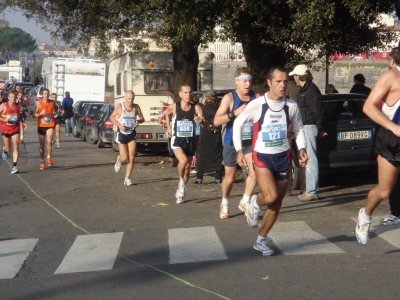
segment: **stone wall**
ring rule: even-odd
[[[387,70],[386,61],[350,61],[348,62],[337,62],[332,65],[329,71],[329,83],[334,84],[337,90],[342,93],[346,93],[349,92],[354,83],[353,82],[353,76],[359,73],[363,74],[366,79],[366,86],[373,87],[381,74]],[[241,66],[246,66],[246,62],[215,62],[213,65],[213,85],[214,89],[220,89],[235,88],[234,81],[234,74],[237,68]],[[325,93],[325,70],[316,68],[312,72],[314,79],[314,83],[320,88],[321,93]]]

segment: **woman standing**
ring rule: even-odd
[[[136,131],[135,129],[139,124],[144,122],[144,117],[138,104],[134,104],[134,92],[130,90],[125,93],[124,102],[117,104],[113,112],[110,117],[111,122],[118,127],[118,131],[116,141],[118,145],[120,155],[117,158],[114,168],[115,172],[119,173],[122,163],[127,162],[126,174],[124,184],[128,186],[133,184],[130,178],[134,165],[134,161],[136,150]]]

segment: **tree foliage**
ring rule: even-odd
[[[13,52],[19,51],[23,51],[30,52],[36,49],[36,42],[30,34],[25,32],[19,28],[0,27],[0,50],[7,50]]]

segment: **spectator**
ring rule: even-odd
[[[363,94],[368,96],[370,94],[371,90],[369,87],[365,86],[365,81],[366,81],[365,77],[361,74],[357,74],[353,77],[354,81],[354,84],[350,91],[350,93],[354,93]]]
[[[217,127],[213,125],[213,120],[216,112],[219,106],[216,101],[217,99],[215,91],[209,91],[203,101],[202,112],[204,121],[201,125],[199,143],[196,147],[197,164],[196,166],[197,170],[195,184],[201,184],[203,180],[204,172],[208,172],[215,171],[215,183],[220,184],[222,181],[222,153],[223,149],[221,131],[222,126]]]
[[[323,137],[327,135],[322,126],[323,114],[321,97],[321,93],[317,86],[312,82],[313,78],[306,65],[302,64],[303,65],[297,65],[289,75],[294,77],[296,84],[300,86],[300,89],[297,101],[300,110],[305,132],[306,138],[308,161],[305,172],[306,176],[305,181],[305,193],[298,195],[299,200],[305,202],[307,201],[318,200],[319,178],[319,170],[317,157],[316,140],[317,137]]]
[[[62,116],[65,122],[65,124],[66,136],[70,136],[70,132],[71,134],[74,123],[73,125],[73,104],[74,100],[70,97],[70,93],[68,91],[64,93],[66,97],[65,97],[62,102],[62,107],[63,113],[62,111]]]
[[[339,93],[336,89],[334,85],[332,84],[328,84],[326,88],[325,94],[328,94]]]

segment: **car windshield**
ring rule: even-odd
[[[323,101],[322,103],[324,114],[325,117],[341,115],[356,115],[363,114],[363,104],[364,106],[365,99],[337,99],[333,100]]]

